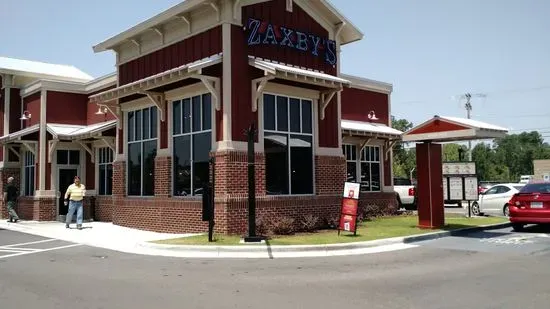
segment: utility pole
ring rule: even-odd
[[[467,119],[471,119],[471,115],[472,107],[471,100],[472,96],[483,98],[487,97],[486,96],[485,94],[473,94],[467,93],[461,96],[460,95],[460,99],[466,99],[465,107],[467,114]],[[471,140],[469,140],[468,143],[468,161],[472,161],[472,153]]]

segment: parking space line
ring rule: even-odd
[[[0,248],[0,252],[17,253],[26,252],[28,251],[23,251],[16,249],[6,249]],[[30,251],[33,252],[35,251]]]
[[[30,242],[22,243],[7,245],[0,246],[1,247],[15,247],[28,245],[35,244],[50,242],[54,241],[58,241],[58,239],[48,239],[44,240]]]
[[[0,256],[0,260],[1,259],[18,256],[30,254],[40,253],[49,251],[58,250],[75,247],[80,246],[82,246],[82,244],[70,244],[72,245],[61,246],[52,248],[44,249],[37,249],[34,251],[19,252],[11,254]]]

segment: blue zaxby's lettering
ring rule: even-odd
[[[265,45],[282,46],[299,50],[305,52],[309,52],[313,55],[319,57],[323,57],[326,62],[331,65],[335,65],[337,61],[336,50],[336,41],[328,39],[281,26],[277,26],[267,22],[252,18],[249,18],[245,30],[248,31],[247,43],[249,46],[260,45]]]

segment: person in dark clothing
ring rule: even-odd
[[[18,191],[17,187],[13,184],[14,178],[9,176],[7,185],[4,189],[4,195],[3,199],[5,204],[7,203],[7,208],[9,216],[9,218],[8,222],[16,222],[20,219],[19,218],[14,208],[16,204],[18,195]]]

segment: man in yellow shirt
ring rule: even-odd
[[[69,204],[68,212],[66,218],[66,228],[69,228],[75,211],[76,209],[77,215],[77,227],[80,231],[82,229],[83,213],[83,199],[85,195],[85,187],[82,183],[81,185],[79,176],[74,176],[74,183],[69,186],[64,196],[65,200],[65,205]]]

